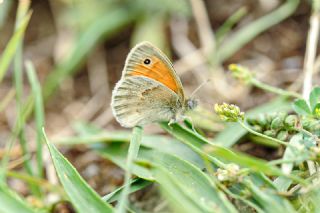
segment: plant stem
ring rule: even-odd
[[[217,44],[221,43],[221,42],[225,37],[231,30],[234,25],[239,22],[239,20],[245,16],[248,12],[248,8],[244,6],[242,6],[229,17],[228,18],[217,30],[216,32],[216,36]]]
[[[275,138],[270,137],[266,135],[260,133],[253,130],[249,127],[243,122],[242,121],[238,121],[239,124],[249,132],[255,135],[265,138],[280,144],[285,146],[289,146],[291,145],[283,141],[279,140]]]
[[[130,188],[130,181],[133,165],[134,160],[136,159],[138,154],[142,136],[143,128],[138,126],[133,128],[131,140],[129,146],[127,159],[126,164],[126,170],[125,174],[124,187],[122,192],[120,196],[119,202],[117,207],[116,210],[117,213],[125,213],[126,211],[125,209],[127,205],[128,195]]]
[[[264,83],[254,78],[251,78],[250,81],[251,84],[257,87],[266,91],[268,91],[279,95],[292,97],[297,98],[301,98],[303,97],[299,94],[295,92],[285,90],[275,87],[272,86]]]
[[[305,159],[289,159],[291,160],[287,159],[276,159],[278,160],[273,160],[268,163],[271,165],[277,165],[287,163],[295,163],[297,162],[307,160]]]
[[[319,4],[319,0],[315,0],[313,3],[313,13],[312,14],[309,21],[310,22],[310,26],[308,34],[306,52],[305,54],[304,67],[303,69],[305,74],[304,78],[303,91],[303,96],[307,101],[311,91],[312,85],[312,77],[314,69],[314,63],[316,55],[316,49],[318,41],[319,29],[319,18],[320,20],[319,8],[315,6],[314,5]]]

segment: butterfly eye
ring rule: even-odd
[[[144,64],[149,65],[151,62],[151,60],[147,58],[147,59],[144,60]]]

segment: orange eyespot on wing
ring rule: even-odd
[[[181,89],[178,84],[177,86],[177,81],[173,75],[172,76],[172,72],[168,66],[162,62],[162,61],[155,57],[150,57],[150,60],[149,58],[141,61],[141,63],[134,66],[132,72],[128,75],[133,76],[142,76],[150,78],[159,82],[166,86],[176,93],[180,93],[179,89]]]

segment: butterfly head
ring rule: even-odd
[[[185,103],[185,108],[188,112],[188,110],[192,110],[198,106],[198,100],[190,98],[186,100]]]

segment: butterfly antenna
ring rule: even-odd
[[[209,79],[207,79],[207,80],[201,83],[192,93],[190,97],[193,97],[195,93],[196,93],[206,84],[211,80]]]

